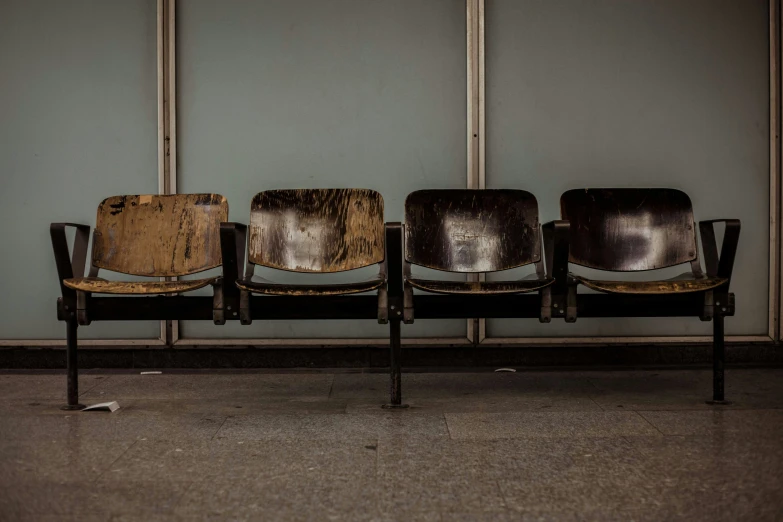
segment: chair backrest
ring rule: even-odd
[[[249,248],[249,261],[255,264],[289,271],[327,273],[351,270],[382,262],[384,258],[384,205],[382,196],[376,191],[365,189],[294,189],[290,190],[271,190],[258,193],[253,199],[251,208]]]
[[[405,206],[405,256],[407,261],[430,268],[454,272],[487,272],[503,270],[538,262],[540,258],[540,235],[537,200],[531,193],[521,190],[457,190],[420,190],[407,195]]]
[[[180,194],[176,195],[136,195],[116,196],[105,199],[98,207],[96,226],[93,239],[92,264],[97,267],[117,272],[142,276],[178,276],[190,274],[216,267],[221,264],[220,223],[228,220],[228,203],[223,196],[216,194]]]
[[[681,191],[673,189],[579,189],[568,191],[561,196],[561,217],[570,222],[570,262],[590,268],[613,271],[640,271],[664,268],[692,261],[697,258],[697,250],[692,205],[688,196]]]

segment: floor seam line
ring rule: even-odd
[[[214,440],[216,436],[222,428],[226,422],[229,417],[227,416],[226,416],[216,431],[209,440],[212,441]]]
[[[648,424],[654,428],[660,434],[665,437],[666,435],[656,426],[639,411],[635,410],[632,411],[641,418]]]
[[[588,392],[587,393],[587,398],[593,402],[594,404],[598,406],[601,411],[609,411],[609,410],[603,407],[599,402],[595,400],[592,393]],[[589,378],[584,379],[594,388],[594,391],[599,392],[601,391],[595,383]]]
[[[96,388],[104,384],[110,380],[111,379],[111,375],[106,375],[103,380],[99,380],[101,381],[93,384],[93,385],[79,393],[79,397],[81,397],[86,394],[87,394],[92,391]],[[83,381],[84,374],[82,374],[82,379]]]
[[[448,421],[446,417],[446,413],[441,414],[447,429],[448,437],[449,435],[449,440],[457,440],[452,437],[452,435]]]
[[[175,514],[176,509],[180,507],[183,499],[189,491],[195,485],[196,481],[189,481],[187,486],[184,490],[178,497],[176,501],[171,505],[170,512],[173,514]]]
[[[608,411],[610,411],[605,408],[590,395],[588,393],[587,398],[599,408],[599,410],[604,412]]]
[[[115,459],[96,477],[90,482],[96,482],[117,462],[133,447],[137,444],[138,440],[139,439],[134,440],[131,445],[130,445]]]
[[[375,463],[376,472],[375,475],[376,481],[380,478],[379,459],[380,447],[380,443],[381,441],[379,436],[376,436],[375,441],[376,441],[375,446],[376,446],[375,451],[376,456]],[[378,508],[379,510],[379,505]]]
[[[336,377],[336,374],[331,374],[332,377],[329,390],[327,397],[327,400],[331,399],[334,386],[334,382]]]
[[[494,480],[495,486],[500,497],[502,501],[504,510],[508,511],[509,509],[509,504],[505,494],[504,494],[502,489],[500,485],[500,480],[496,478]]]

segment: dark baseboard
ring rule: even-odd
[[[497,367],[532,368],[612,367],[689,366],[710,365],[712,358],[712,347],[708,344],[667,345],[486,347],[482,346],[416,347],[403,349],[403,364],[405,368],[458,369]],[[79,367],[85,369],[138,369],[166,368],[171,369],[336,368],[377,369],[389,367],[388,349],[381,347],[300,347],[294,348],[228,347],[171,348],[134,346],[130,347],[91,347],[79,350]],[[65,350],[61,348],[10,347],[0,349],[0,369],[65,369]],[[728,366],[783,366],[783,347],[767,343],[754,344],[729,344],[726,348],[726,361]]]

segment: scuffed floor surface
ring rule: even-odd
[[[157,375],[86,373],[81,376],[82,403],[117,400],[122,408],[115,413],[60,412],[65,390],[64,374],[0,373],[0,521],[306,520],[515,521],[634,520],[783,521],[783,369],[727,371],[727,397],[735,402],[729,407],[712,407],[703,403],[711,391],[711,372],[699,370],[483,373],[408,373],[402,385],[410,410],[386,411],[379,407],[387,398],[388,377],[381,373],[170,373]]]

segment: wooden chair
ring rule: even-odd
[[[400,224],[390,224],[389,248],[390,256],[389,295],[390,315],[402,304],[404,323],[412,323],[415,319],[452,318],[537,318],[542,322],[550,322],[552,314],[551,287],[559,270],[565,278],[568,232],[568,224],[554,221],[543,226],[546,260],[543,252],[537,202],[533,195],[523,190],[422,190],[410,193],[405,203],[404,246],[404,281],[392,282],[392,245],[399,245],[402,232]],[[530,264],[535,264],[536,273],[519,280],[489,281],[449,281],[414,277],[411,273],[411,264],[447,272],[473,274],[502,271]],[[402,406],[400,350],[392,356],[391,380],[392,384],[391,405]],[[414,294],[418,289],[430,294]]]
[[[558,296],[567,295],[567,321],[573,322],[579,317],[697,317],[703,320],[713,320],[713,399],[710,403],[724,403],[724,317],[734,315],[734,294],[728,293],[740,230],[740,221],[733,219],[703,221],[699,223],[703,245],[706,273],[702,269],[699,259],[697,237],[691,201],[685,193],[672,189],[579,189],[565,192],[561,198],[561,217],[571,223],[569,263],[610,272],[639,272],[687,264],[691,270],[673,279],[635,282],[588,278],[572,273],[569,288],[557,288]],[[713,226],[720,221],[726,225],[719,257]],[[576,295],[579,284],[601,293]]]
[[[382,196],[377,191],[362,189],[301,189],[297,190],[272,190],[258,193],[252,201],[245,276],[236,282],[239,293],[240,322],[248,325],[255,319],[376,319],[381,323],[387,323],[386,263]],[[323,274],[348,271],[376,264],[379,268],[378,274],[368,279],[349,282],[309,284],[296,284],[275,282],[254,274],[256,265],[286,271]],[[231,251],[242,242],[225,235],[224,251]],[[375,291],[375,295],[353,295]],[[245,258],[243,250],[237,258]]]
[[[184,194],[180,195],[138,195],[109,197],[99,205],[92,244],[92,256],[89,273],[85,278],[85,268],[90,226],[70,223],[51,223],[50,230],[62,296],[58,300],[58,319],[67,322],[67,362],[68,370],[67,409],[81,409],[78,398],[77,327],[95,320],[158,320],[211,319],[219,323],[222,319],[222,277],[181,280],[159,280],[193,274],[221,266],[220,224],[228,218],[228,205],[225,197],[215,194]],[[136,281],[114,281],[97,276],[100,269],[137,276],[156,278]],[[213,297],[173,295],[189,292],[210,285],[214,287]],[[68,226],[77,229],[72,252],[70,256],[66,233]],[[94,294],[107,294],[115,297],[93,297]],[[127,296],[158,296],[153,299]]]

